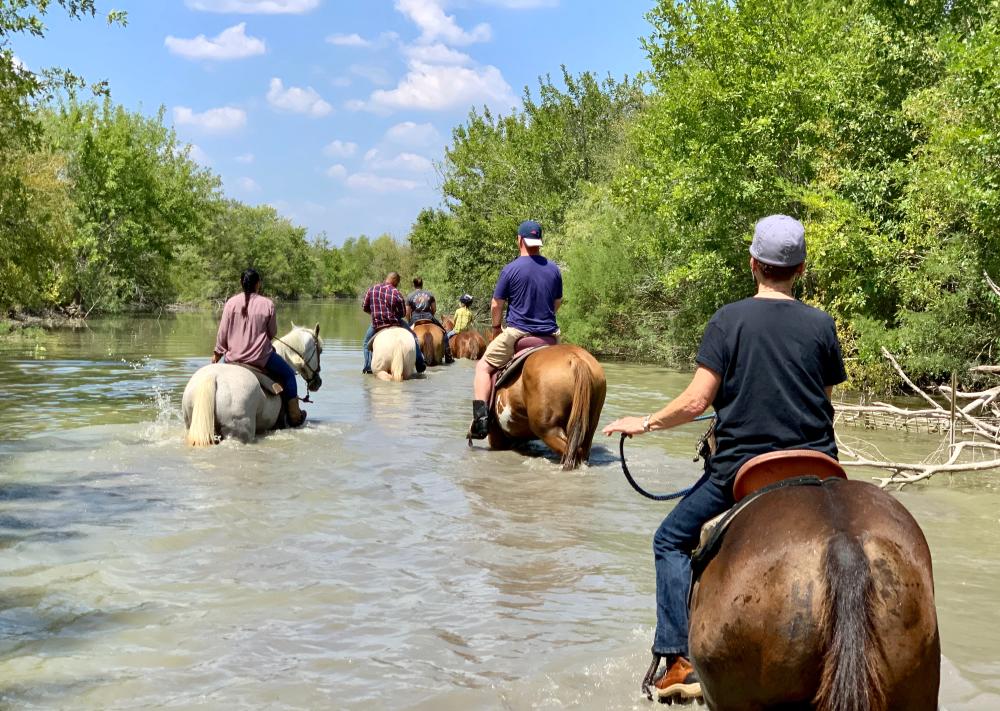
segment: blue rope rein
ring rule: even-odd
[[[619,448],[622,470],[629,484],[641,495],[655,501],[665,501],[677,499],[687,495],[691,491],[693,487],[689,487],[666,494],[654,494],[647,491],[638,484],[631,474],[628,468],[624,452],[624,446],[626,439],[631,436],[622,432],[620,440]],[[702,421],[714,418],[714,413],[695,417],[693,421]]]

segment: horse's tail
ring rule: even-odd
[[[422,334],[420,348],[428,365],[435,365],[437,362],[437,350],[434,343],[434,338],[429,329],[425,329]]]
[[[567,440],[567,447],[561,462],[563,470],[574,469],[578,467],[583,457],[582,446],[590,426],[590,418],[592,383],[591,373],[589,367],[577,357],[572,357],[571,368],[574,382],[572,404],[566,428]]]
[[[215,433],[215,421],[216,377],[215,373],[209,372],[202,375],[195,387],[192,398],[192,411],[186,439],[187,443],[192,446],[210,446],[216,442]]]
[[[876,639],[874,606],[876,593],[869,562],[860,541],[846,532],[838,532],[831,540],[824,554],[823,562],[827,593],[822,614],[826,640],[820,687],[814,700],[817,711],[884,711],[886,707],[884,684],[879,661],[880,650]]]
[[[402,339],[398,338],[392,346],[393,350],[390,367],[390,371],[391,379],[396,382],[400,382],[404,380],[404,345]]]

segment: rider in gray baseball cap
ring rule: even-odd
[[[787,215],[775,214],[761,219],[756,223],[753,240],[750,247],[750,255],[763,264],[779,267],[791,267],[804,263],[806,256],[805,231],[801,222]]]

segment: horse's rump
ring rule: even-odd
[[[440,365],[444,359],[444,331],[431,321],[422,320],[413,325],[413,333],[417,336],[424,359],[428,366]]]
[[[690,651],[708,702],[715,709],[776,708],[784,705],[843,711],[879,710],[883,708],[936,709],[940,658],[930,556],[923,534],[906,509],[888,494],[865,482],[834,479],[819,486],[792,486],[771,491],[752,501],[730,524],[715,556],[709,561],[691,593]]]
[[[456,358],[464,358],[474,360],[480,359],[485,352],[486,342],[481,334],[473,330],[456,333],[450,340],[452,354]]]
[[[372,342],[372,370],[379,378],[387,380],[400,381],[411,377],[415,370],[416,356],[416,346],[411,332],[407,329],[400,327],[390,327],[377,332]]]

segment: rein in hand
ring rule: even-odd
[[[665,494],[654,494],[649,492],[637,483],[631,474],[627,465],[624,450],[625,440],[631,436],[623,432],[620,437],[619,450],[622,471],[629,484],[641,495],[655,501],[666,501],[681,498],[689,493],[694,487],[688,487],[680,490]],[[707,420],[715,417],[714,413],[697,417],[693,421]]]

